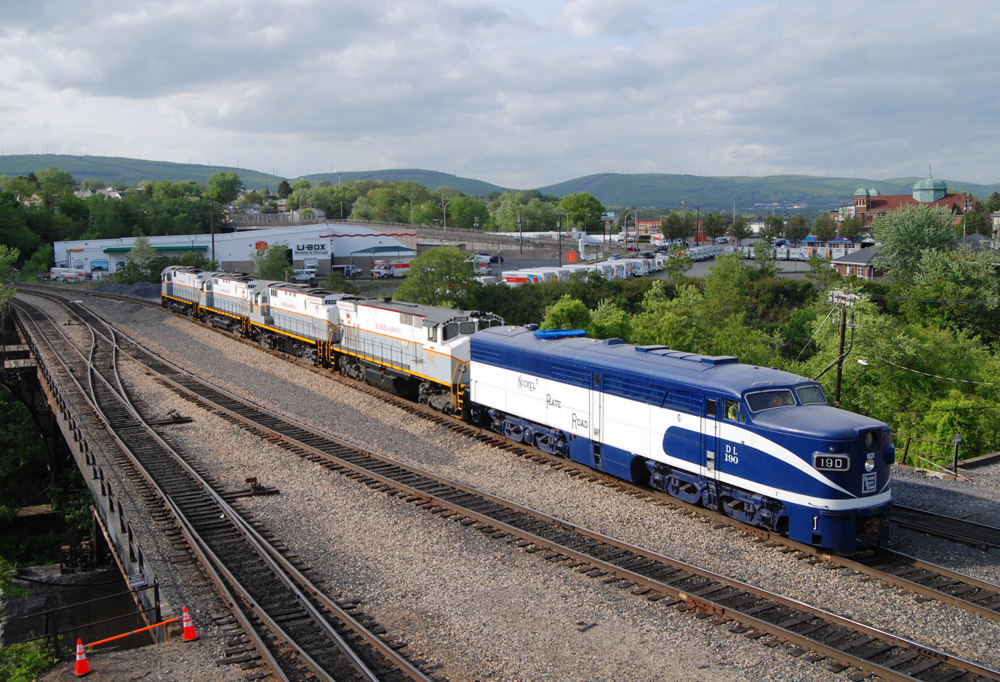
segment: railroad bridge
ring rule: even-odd
[[[143,503],[131,498],[124,478],[136,478],[135,472],[123,472],[112,463],[121,459],[121,454],[97,417],[92,406],[32,329],[24,325],[15,306],[0,310],[0,360],[2,364],[1,384],[24,404],[42,436],[46,449],[53,487],[64,494],[59,483],[66,467],[75,465],[81,473],[93,500],[93,517],[98,532],[102,534],[121,573],[133,591],[138,612],[149,625],[175,616],[173,605],[160,599],[157,574],[146,561],[147,553],[136,538],[136,527],[150,525],[151,520]],[[63,565],[102,561],[102,542],[89,547],[90,556],[81,556],[81,547],[63,547],[62,560]],[[158,642],[174,633],[159,628],[149,632]]]

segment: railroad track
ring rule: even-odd
[[[940,514],[920,509],[898,505],[894,505],[892,521],[902,527],[983,549],[1000,548],[1000,528],[986,525],[955,517]]]
[[[270,411],[208,383],[126,338],[119,343],[134,358],[180,395],[310,461],[435,514],[472,527],[492,537],[502,539],[550,561],[656,601],[668,599],[679,608],[696,611],[699,617],[714,617],[713,624],[733,623],[732,631],[788,644],[795,655],[808,655],[809,660],[829,659],[829,668],[839,671],[851,666],[890,680],[961,680],[1000,679],[1000,673],[971,662],[758,588],[613,539],[542,513],[428,473],[357,446]],[[493,435],[477,434],[479,440],[493,440]]]
[[[329,597],[243,517],[232,508],[210,481],[146,423],[130,400],[118,373],[120,353],[115,332],[90,312],[72,303],[68,306],[87,324],[91,337],[90,349],[79,349],[44,312],[20,300],[16,305],[66,370],[147,481],[159,493],[216,584],[232,604],[236,616],[276,676],[283,680],[363,680],[389,682],[430,679],[399,652],[400,642],[387,642],[360,624],[358,617]]]
[[[931,599],[1000,621],[1000,586],[885,548],[870,549],[849,557],[829,553],[759,528],[749,527],[722,514],[678,500],[666,493],[634,485],[600,473],[585,466],[520,443],[514,443],[499,435],[434,411],[428,407],[391,395],[324,369],[308,365],[287,354],[263,348],[256,344],[205,324],[210,330],[264,351],[304,369],[315,372],[379,400],[463,435],[494,446],[516,456],[654,503],[675,508],[748,533],[776,551],[809,558],[809,563],[820,568],[840,567],[915,593],[922,599]],[[904,507],[893,506],[893,521],[902,526],[980,547],[992,546],[991,541],[1000,542],[1000,529]],[[158,303],[112,294],[97,295],[159,308]]]

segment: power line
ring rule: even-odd
[[[957,299],[935,298],[907,297],[880,295],[868,295],[868,299],[886,301],[893,300],[904,301],[952,303],[1000,306],[1000,299]]]
[[[979,385],[994,386],[1000,386],[1000,383],[958,379],[924,372],[917,370],[905,367],[876,355],[877,358],[888,364],[903,370],[906,371],[923,375],[929,377],[959,383],[963,383]]]

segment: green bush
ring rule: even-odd
[[[0,679],[7,680],[11,682],[31,682],[36,679],[39,674],[51,668],[58,662],[41,640],[23,644],[15,644],[0,649]]]

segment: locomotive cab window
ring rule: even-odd
[[[460,323],[460,333],[464,335],[470,335],[474,334],[476,330],[476,326],[474,322],[469,321]]]
[[[791,390],[785,389],[777,390],[762,391],[754,393],[747,394],[746,398],[751,412],[758,412],[763,410],[796,405],[796,403]]]
[[[803,405],[812,404],[827,404],[827,399],[821,387],[816,385],[797,388],[796,393],[800,401]]]
[[[458,323],[449,323],[444,326],[442,336],[442,342],[447,341],[457,336],[459,332],[459,327]]]
[[[738,401],[726,400],[724,402],[724,417],[728,420],[740,423],[745,423],[745,420],[742,409],[742,405]]]
[[[428,341],[432,342],[436,342],[437,338],[437,326],[432,326],[427,329],[427,335]]]

